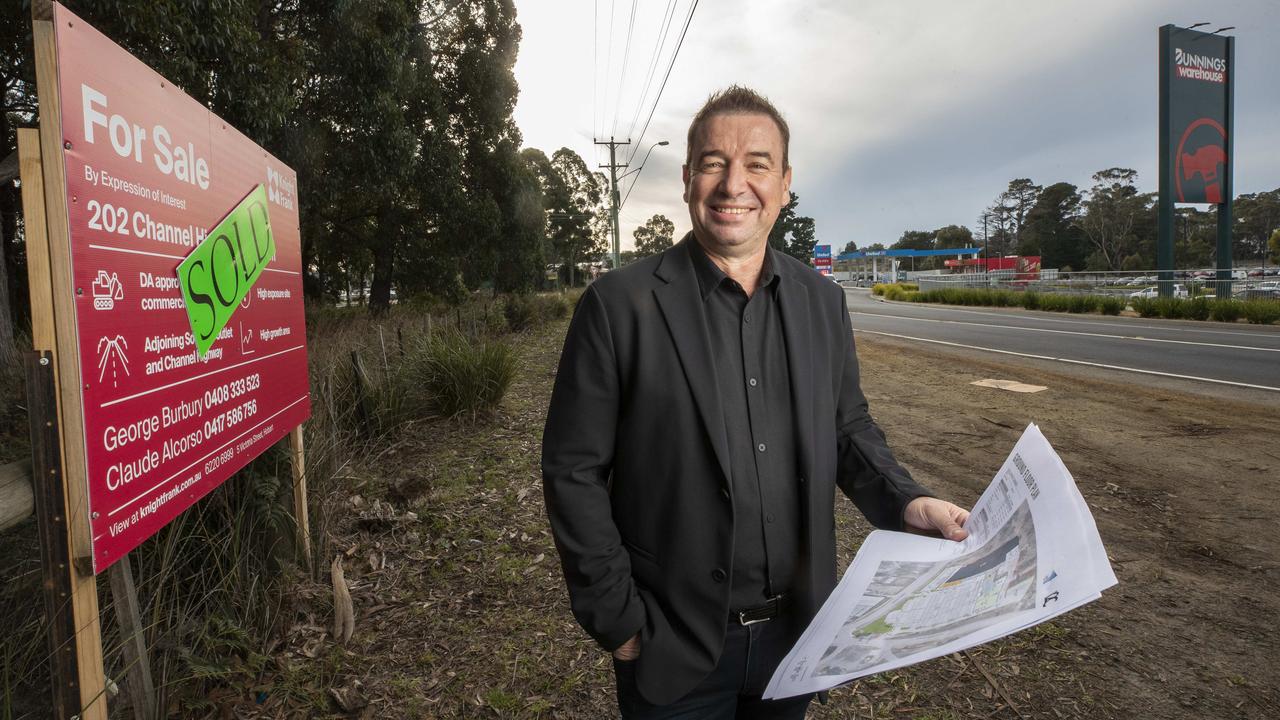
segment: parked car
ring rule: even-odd
[[[1154,298],[1159,297],[1159,286],[1152,286],[1129,294],[1129,298]],[[1178,298],[1188,298],[1189,294],[1185,285],[1176,283],[1173,287],[1173,297]]]

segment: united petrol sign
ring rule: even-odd
[[[93,557],[94,572],[101,572],[310,416],[295,172],[62,6],[53,5],[70,236],[50,241],[69,243]]]

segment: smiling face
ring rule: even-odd
[[[688,205],[695,237],[709,252],[728,257],[747,257],[763,251],[770,231],[781,209],[789,199],[791,168],[785,164],[782,134],[777,126],[767,114],[716,114],[708,118],[697,133],[695,146],[690,148],[690,163],[683,168],[684,198]]]

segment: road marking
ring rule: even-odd
[[[1152,375],[1220,384],[1280,392],[1280,387],[1275,387],[1203,377],[1164,372],[1071,359],[991,348],[939,340],[870,330],[855,329],[855,332],[879,335],[956,347],[1051,361]]]
[[[1124,321],[1120,320],[1114,321],[1099,317],[1093,320],[1073,320],[1026,314],[1027,311],[1015,313],[1005,313],[956,308],[929,303],[907,304],[907,307],[967,314],[976,314],[986,317],[1014,318],[1032,321],[1072,324],[1081,324],[1093,326],[1121,327]],[[1173,332],[1184,332],[1251,337],[1275,338],[1280,336],[1263,331],[1253,332],[1230,331],[1196,327],[1189,327],[1177,325],[1157,326],[1136,325],[1128,327],[1139,329],[1149,329]],[[885,306],[898,306],[904,303],[892,303],[882,300],[874,301]],[[887,313],[865,313],[875,315],[883,315],[887,317],[910,317],[901,315],[894,315]]]
[[[851,311],[850,315],[862,315],[870,317],[890,317],[895,319],[948,324],[952,324],[1047,333],[1074,335],[1124,340],[1135,340],[1146,342],[1167,343],[1270,352],[1280,352],[1280,348],[1269,348],[1180,340],[1153,338],[1138,336],[1097,333],[1006,325],[926,318],[920,318],[904,316],[889,316],[873,313]]]

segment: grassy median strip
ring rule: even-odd
[[[920,291],[915,283],[875,284],[871,292],[888,300],[969,306],[1020,307],[1030,310],[1118,315],[1130,306],[1142,318],[1206,320],[1234,323],[1243,318],[1252,324],[1270,325],[1280,321],[1280,301],[1265,299],[1216,299],[1204,296],[1193,298],[1126,298],[1119,296],[1084,294],[1044,293],[1032,290],[973,288],[954,288]]]

